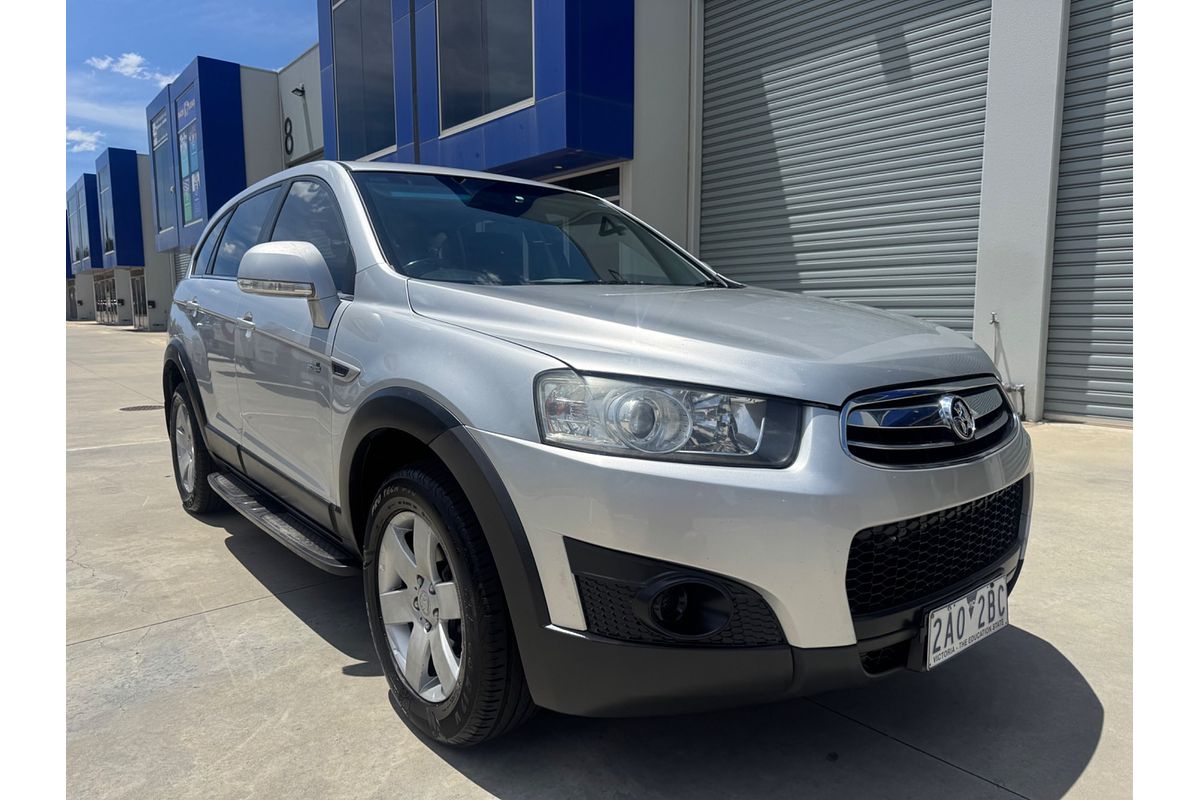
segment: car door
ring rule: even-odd
[[[200,393],[210,428],[235,448],[241,441],[241,417],[237,381],[236,347],[243,294],[236,286],[237,269],[244,252],[259,240],[266,220],[281,190],[277,186],[258,193],[242,201],[227,217],[227,221],[209,237],[216,242],[209,260],[205,258],[207,242],[197,254],[206,261],[197,267],[205,269],[202,278],[191,282],[196,286],[190,302],[205,355],[207,387],[200,380]]]
[[[214,386],[213,373],[218,372],[218,385],[233,367],[231,356],[223,356],[221,346],[216,340],[218,325],[213,309],[220,308],[222,304],[209,279],[208,272],[216,245],[228,220],[226,216],[216,222],[193,255],[190,275],[181,285],[176,301],[185,314],[194,334],[185,338],[189,361],[193,367],[196,389],[210,429],[221,435],[209,445],[224,460],[236,460],[238,419],[229,420],[228,409],[219,409]],[[228,345],[232,354],[233,334],[229,332]],[[228,388],[236,392],[236,384]],[[206,298],[202,305],[200,300],[202,295]]]
[[[301,298],[240,294],[245,328],[238,340],[239,356],[238,390],[241,401],[241,429],[246,467],[251,477],[318,521],[328,517],[326,504],[333,496],[331,387],[334,377],[330,352],[338,314],[327,329],[314,324],[306,301]],[[305,241],[314,244],[322,254],[340,292],[347,300],[353,292],[355,263],[343,220],[331,188],[313,177],[292,180],[282,201],[270,241]]]

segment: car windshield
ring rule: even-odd
[[[717,275],[702,270],[657,235],[617,209],[593,197],[548,187],[481,178],[379,171],[355,171],[354,176],[388,260],[403,275],[426,280],[495,285],[566,284],[629,284],[679,286],[726,286]]]

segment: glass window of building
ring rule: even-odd
[[[439,85],[442,131],[447,130],[533,99],[533,16],[531,0],[437,0]]]
[[[79,227],[80,235],[79,240],[80,260],[86,260],[90,258],[90,230],[88,222],[88,217],[86,199],[86,191],[81,189],[80,193],[79,214]]]
[[[333,195],[324,185],[313,181],[298,181],[293,183],[283,204],[272,237],[272,241],[306,241],[317,247],[329,268],[338,291],[347,294],[353,294],[355,264],[350,243]]]
[[[113,204],[111,186],[110,169],[106,166],[99,171],[98,177],[99,199],[100,206],[99,211],[101,228],[102,252],[106,254],[115,251],[115,245],[113,215]]]
[[[396,146],[394,74],[391,0],[341,0],[332,6],[332,24],[337,138],[339,158],[353,160]]]
[[[227,224],[215,256],[211,275],[232,278],[237,276],[242,257],[248,249],[258,242],[267,214],[272,207],[279,192],[279,187],[273,187],[242,202],[233,213]]]
[[[68,202],[68,228],[70,244],[71,258],[73,263],[81,260],[80,231],[79,218],[80,220],[78,193],[72,190]]]
[[[174,184],[172,158],[170,144],[170,130],[168,112],[164,109],[151,121],[151,143],[153,156],[152,161],[154,177],[154,192],[157,230],[161,232],[174,228]]]

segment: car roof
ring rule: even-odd
[[[461,169],[432,165],[390,162],[364,161],[338,161],[342,166],[353,172],[364,171],[380,171],[438,175],[453,177],[476,178],[501,181],[571,191],[565,187],[503,174]]]

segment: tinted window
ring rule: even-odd
[[[272,241],[306,241],[316,246],[324,258],[339,292],[353,294],[355,265],[347,234],[331,191],[322,184],[312,181],[296,181],[291,187],[281,209],[272,237]]]
[[[200,247],[193,256],[191,264],[192,275],[202,275],[206,274],[215,244],[220,238],[223,227],[228,220],[227,216],[218,221]]]
[[[579,284],[724,285],[717,276],[707,273],[631,217],[595,198],[548,187],[495,180],[392,172],[354,172],[354,176],[390,263],[403,274],[427,280],[483,284]]]
[[[396,144],[393,72],[392,15],[391,0],[346,0],[332,10],[336,122],[339,158],[352,160],[392,146]]]
[[[274,187],[258,194],[242,202],[232,214],[218,246],[211,274],[223,277],[236,277],[242,257],[248,249],[258,242],[263,225],[279,191],[279,187]]]
[[[442,129],[449,128],[533,97],[532,6],[530,0],[439,0],[437,4],[441,116]]]

